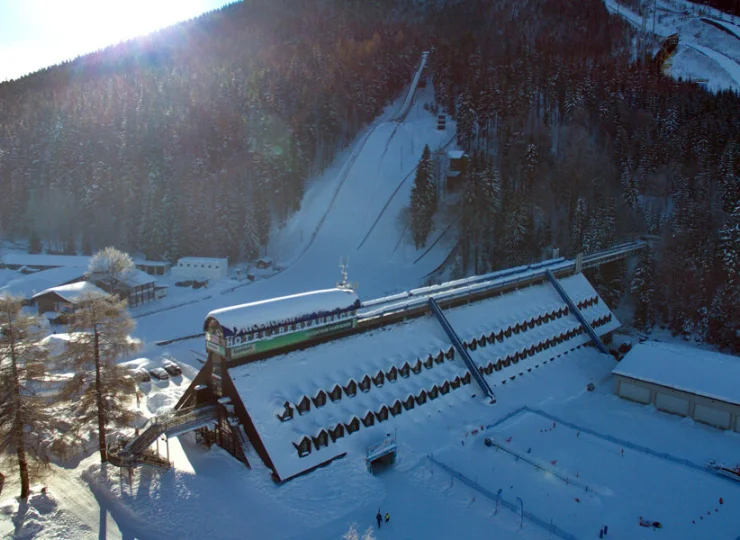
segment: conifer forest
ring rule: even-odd
[[[638,329],[659,325],[740,352],[740,97],[731,91],[715,92],[659,74],[634,49],[635,29],[608,12],[602,0],[493,0],[489,1],[339,0],[246,0],[143,38],[117,45],[0,86],[0,230],[7,239],[28,239],[32,250],[89,254],[108,245],[156,259],[175,259],[186,255],[219,256],[245,261],[261,254],[273,231],[300,207],[307,180],[321,171],[407,86],[422,50],[429,50],[428,70],[436,101],[428,106],[457,120],[457,144],[470,156],[453,204],[441,205],[429,183],[431,168],[428,148],[417,170],[410,206],[413,239],[418,248],[426,244],[434,212],[452,212],[459,238],[455,266],[461,274],[479,273],[551,257],[554,247],[567,257],[599,250],[647,234],[657,239],[635,265],[609,264],[590,277],[611,307],[626,299],[633,304]]]

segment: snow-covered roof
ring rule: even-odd
[[[448,153],[448,157],[451,159],[461,159],[465,154],[466,153],[462,150],[450,150]]]
[[[256,326],[271,326],[280,322],[299,319],[314,314],[335,312],[359,307],[359,298],[353,290],[335,288],[298,294],[218,309],[208,313],[203,329],[207,329],[209,319],[215,319],[221,325],[224,335],[228,336],[241,332],[245,332]]]
[[[213,264],[215,263],[220,264],[224,264],[228,265],[228,258],[223,258],[201,257],[185,257],[178,259],[178,263],[209,263]]]
[[[740,404],[740,358],[687,346],[651,341],[647,341],[634,346],[613,371],[614,374],[632,378],[735,404]]]
[[[383,405],[391,407],[396,399],[404,400],[409,396],[463,376],[467,370],[461,360],[448,360],[407,378],[398,377],[396,382],[387,382],[379,388],[373,384],[367,393],[358,388],[355,397],[344,396],[336,403],[327,398],[325,406],[317,407],[312,403],[309,411],[301,416],[294,408],[294,418],[284,422],[276,416],[284,411],[284,404],[288,402],[295,408],[305,395],[312,399],[323,389],[327,394],[338,384],[345,387],[351,378],[358,384],[367,375],[373,378],[380,369],[386,374],[393,366],[401,368],[405,362],[414,363],[419,359],[448,349],[450,345],[442,329],[432,319],[424,318],[408,323],[361,334],[307,349],[229,369],[230,376],[273,462],[276,473],[283,481],[345,453],[348,441],[367,438],[373,432],[368,441],[368,445],[393,425],[394,417],[371,428],[365,428],[317,450],[313,448],[309,455],[300,458],[294,446],[306,436],[311,437],[339,423],[350,423],[355,416],[361,419],[369,412],[378,412]],[[470,385],[463,391],[468,397],[477,390]]]
[[[151,283],[156,282],[156,278],[145,272],[138,269],[131,269],[126,275],[125,281],[128,286],[134,287]]]
[[[7,252],[2,255],[1,261],[8,265],[38,266],[52,266],[59,267],[63,266],[74,267],[82,267],[86,270],[89,264],[90,256],[62,255],[36,254],[31,254],[16,252]]]
[[[424,405],[418,405],[371,427],[364,427],[319,449],[313,447],[308,455],[300,457],[294,445],[340,423],[347,425],[356,417],[362,419],[369,412],[377,413],[383,406],[390,407],[398,400],[402,401],[465,376],[469,370],[457,354],[440,362],[433,360],[431,368],[424,367],[419,374],[411,374],[406,378],[398,374],[395,382],[387,381],[387,375],[394,367],[398,370],[450,350],[451,342],[436,319],[424,317],[229,369],[229,373],[280,478],[285,480],[350,451],[362,450],[405,422],[433,422],[428,415],[452,400],[471,400],[473,394],[482,395],[475,383],[460,386]],[[447,310],[445,314],[461,339],[465,341],[565,307],[565,303],[549,284],[542,284],[502,296]],[[477,365],[485,367],[492,358],[499,358],[581,327],[574,315],[568,314],[548,321],[470,353]],[[574,333],[572,337],[519,361],[516,367],[503,369],[486,376],[493,387],[531,365],[561,354],[587,342],[587,333]],[[612,314],[582,274],[560,281],[576,303],[589,300],[593,303],[581,310],[589,321]],[[346,387],[352,379],[359,384],[366,376],[375,377],[381,371],[386,379],[380,388],[374,382],[367,393],[358,389],[353,398],[344,393],[337,403],[327,397],[325,405],[318,407],[311,401],[308,413],[298,414],[297,407],[305,396],[312,400],[322,391],[328,394],[338,385]],[[613,315],[609,323],[599,326],[596,330],[601,336],[619,325]],[[284,412],[286,401],[293,409],[293,418],[284,422],[277,417]]]
[[[107,296],[107,293],[90,282],[83,281],[65,285],[50,288],[39,293],[33,296],[33,299],[49,293],[54,293],[66,300],[72,303],[78,302],[83,295],[94,295]]]
[[[86,267],[61,267],[41,271],[25,275],[21,273],[9,270],[3,271],[3,276],[8,278],[4,283],[0,280],[0,294],[5,293],[12,296],[22,296],[28,298],[41,291],[76,280],[81,279],[84,275],[87,269]]]
[[[171,266],[171,263],[167,261],[153,261],[137,259],[134,261],[136,266],[157,267],[161,267],[165,268]]]

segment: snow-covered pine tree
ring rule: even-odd
[[[476,121],[477,115],[473,108],[473,101],[470,88],[466,85],[457,102],[457,141],[459,145],[467,151],[471,152],[476,133]]]
[[[655,295],[654,282],[654,274],[651,253],[647,249],[642,252],[639,261],[635,269],[631,282],[630,289],[634,302],[634,311],[633,324],[638,330],[645,331],[649,329],[655,323],[654,304]]]
[[[270,184],[269,180],[257,181],[252,191],[252,195],[254,202],[254,211],[252,215],[255,225],[260,246],[265,250],[269,241],[271,226],[271,218],[269,192]]]
[[[629,208],[629,209],[634,211],[637,205],[637,200],[638,194],[635,176],[635,174],[631,169],[631,163],[628,158],[623,165],[620,179],[622,191],[622,199]]]
[[[574,215],[571,224],[571,232],[570,236],[571,242],[571,247],[570,251],[574,256],[584,251],[584,241],[588,220],[586,202],[583,197],[579,197],[577,201]]]
[[[40,238],[36,230],[34,226],[30,231],[29,246],[29,254],[38,254],[42,252],[43,246]]]
[[[30,480],[35,468],[28,460],[29,456],[45,461],[46,456],[41,442],[51,433],[54,424],[49,407],[38,391],[45,380],[48,351],[41,343],[43,336],[38,329],[39,322],[36,318],[22,313],[23,299],[0,295],[0,453],[14,452],[19,470],[21,487],[20,498],[27,499],[30,491]]]
[[[417,249],[424,247],[432,225],[432,218],[437,206],[437,194],[432,179],[433,166],[429,147],[425,146],[417,168],[410,198],[411,229],[415,245]]]
[[[76,420],[75,425],[81,437],[87,436],[97,428],[99,453],[103,463],[107,461],[107,432],[109,427],[126,425],[132,416],[127,406],[135,390],[135,383],[116,362],[120,357],[136,350],[139,345],[129,337],[134,327],[134,322],[128,314],[125,301],[109,296],[85,295],[77,302],[77,309],[71,317],[68,327],[71,336],[63,358],[74,374],[63,390],[62,396],[69,404],[72,414]]]
[[[259,255],[260,249],[260,240],[258,227],[255,216],[256,210],[254,198],[247,199],[244,225],[242,231],[242,252],[244,257],[249,261],[256,259]]]

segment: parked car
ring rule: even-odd
[[[170,360],[163,360],[163,366],[164,370],[171,376],[177,376],[182,374],[181,368],[174,362]]]
[[[137,382],[149,382],[152,378],[145,368],[140,367],[132,370],[132,375]]]
[[[149,372],[153,378],[160,380],[165,380],[169,379],[169,376],[166,370],[160,367],[150,368]]]

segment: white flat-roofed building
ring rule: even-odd
[[[228,258],[185,257],[179,259],[176,265],[171,268],[171,274],[174,278],[182,280],[188,279],[197,280],[208,279],[210,280],[223,279],[227,277],[228,267]]]
[[[687,346],[648,341],[634,346],[612,372],[617,378],[616,392],[620,397],[644,404],[653,404],[658,410],[682,416],[722,429],[740,431],[740,358]]]

